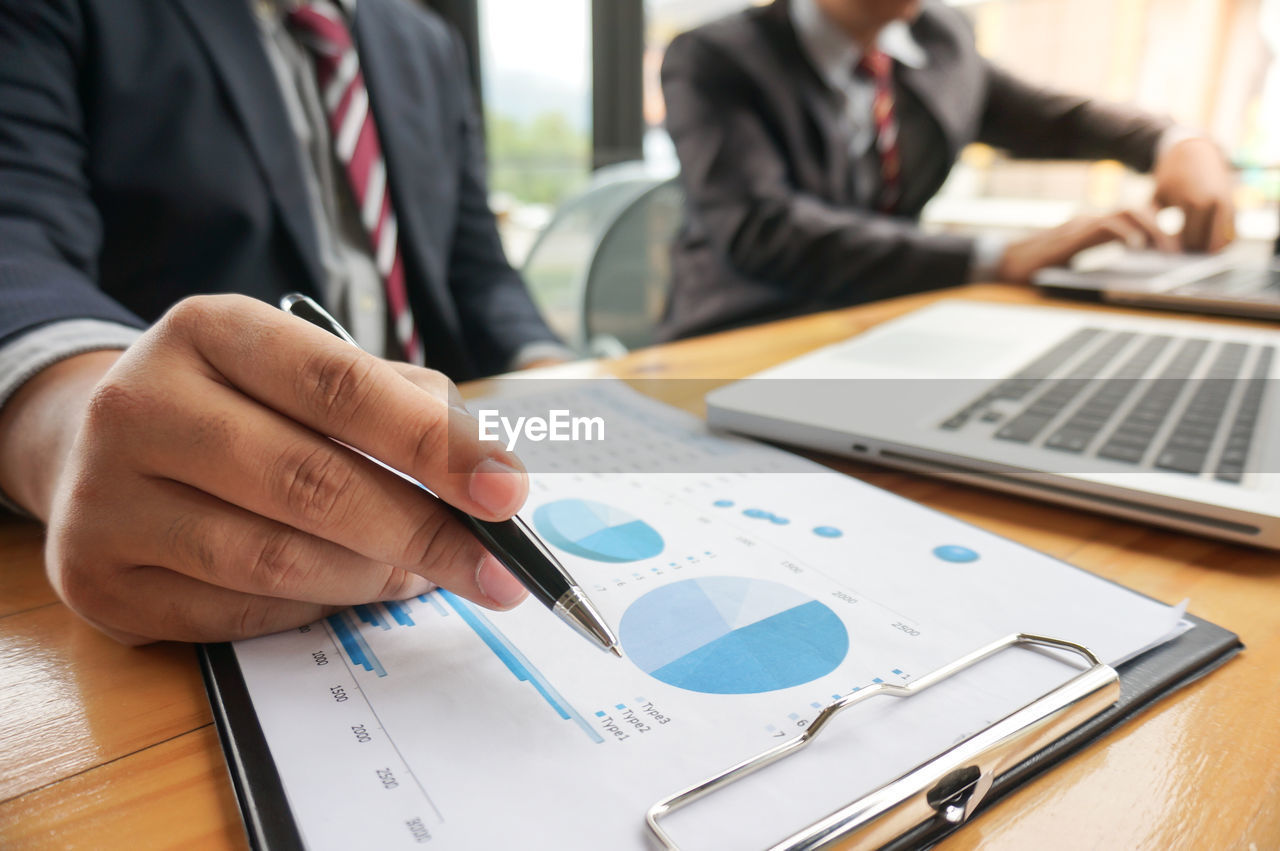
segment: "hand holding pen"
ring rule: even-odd
[[[618,639],[582,589],[537,535],[516,516],[498,521],[469,513],[448,500],[442,500],[445,506],[543,605],[584,638],[621,658]],[[304,294],[292,293],[281,300],[282,309],[328,331],[357,349],[357,342],[331,315]],[[475,443],[465,439],[471,435],[479,436],[474,420],[463,406],[456,389],[448,380],[448,397],[456,402],[450,407],[462,415],[464,444]],[[439,498],[431,489],[366,452],[356,450],[370,460]]]
[[[355,446],[429,486],[441,499],[476,517],[494,521],[508,519],[527,498],[527,477],[514,457],[473,434],[449,434],[450,383],[439,373],[381,360],[259,301],[239,295],[183,300],[125,352],[97,352],[73,357],[42,373],[57,389],[47,421],[52,457],[28,483],[6,482],[6,490],[48,523],[47,565],[53,585],[74,610],[119,640],[136,643],[152,640],[219,641],[273,632],[309,623],[341,606],[421,594],[436,584],[489,608],[509,608],[523,599],[527,591],[443,503],[346,447]]]

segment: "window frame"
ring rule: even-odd
[[[644,121],[642,104],[643,94],[644,0],[591,0],[591,124],[591,162],[593,170],[615,163],[643,158]],[[466,47],[473,94],[483,114],[484,106],[480,59],[479,0],[423,0],[424,4],[440,15],[458,31]]]

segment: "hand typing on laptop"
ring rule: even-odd
[[[1079,217],[1057,227],[1009,244],[996,271],[999,279],[1012,282],[1027,283],[1043,268],[1066,265],[1080,251],[1115,240],[1132,249],[1154,249],[1166,252],[1188,251],[1193,252],[1218,251],[1234,240],[1233,181],[1228,164],[1215,144],[1200,136],[1187,136],[1163,147],[1154,167],[1155,189],[1152,207],[1131,209],[1104,215]],[[1184,215],[1182,231],[1175,237],[1161,230],[1154,219],[1157,208],[1178,207]]]
[[[1189,137],[1168,146],[1157,159],[1154,171],[1156,204],[1162,207],[1177,207],[1184,213],[1184,225],[1180,235],[1181,247],[1187,251],[1218,251],[1234,240],[1234,207],[1232,196],[1234,182],[1229,165],[1216,145],[1203,137]]]
[[[1078,217],[1059,226],[1011,243],[1006,248],[995,274],[999,280],[1018,283],[1029,283],[1036,272],[1047,267],[1064,265],[1080,251],[1117,240],[1134,249],[1153,248],[1164,251],[1177,251],[1178,240],[1160,229],[1156,222],[1154,208],[1137,208],[1104,215]]]
[[[522,505],[528,480],[517,459],[494,444],[478,442],[476,428],[460,428],[455,387],[439,372],[381,360],[256,300],[237,295],[188,299],[173,309],[126,352],[94,352],[63,360],[27,383],[0,414],[0,486],[48,524],[47,567],[53,586],[74,611],[119,640],[133,643],[156,639],[215,641],[271,632],[312,621],[339,606],[421,594],[437,584],[485,606],[505,609],[525,598],[524,588],[441,506],[413,486],[327,438],[333,436],[411,474],[448,502],[483,520],[506,520]]]

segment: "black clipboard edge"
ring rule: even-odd
[[[1013,768],[999,775],[967,824],[1024,784],[1055,767],[1144,712],[1165,697],[1212,673],[1243,651],[1244,647],[1237,634],[1188,613],[1185,618],[1195,624],[1194,629],[1119,666],[1121,697],[1116,704],[1073,730]],[[884,847],[885,851],[910,851],[930,847],[964,825],[947,825],[938,820],[915,828]]]
[[[283,784],[256,714],[233,647],[228,643],[199,645],[197,654],[226,763],[250,847],[256,851],[303,851],[304,846],[284,790]]]

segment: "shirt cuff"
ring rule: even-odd
[[[996,280],[997,273],[1009,242],[1007,237],[991,234],[982,234],[974,238],[974,246],[967,279],[968,283],[991,282]]]
[[[135,328],[111,322],[93,319],[72,319],[51,323],[27,332],[0,346],[0,409],[29,380],[43,370],[68,357],[92,351],[128,348],[143,332]],[[0,491],[0,506],[25,517],[30,515]]]
[[[578,359],[578,354],[561,343],[547,340],[528,343],[518,349],[508,365],[508,370],[513,371],[522,369],[535,362],[546,359],[554,359],[569,361]]]

